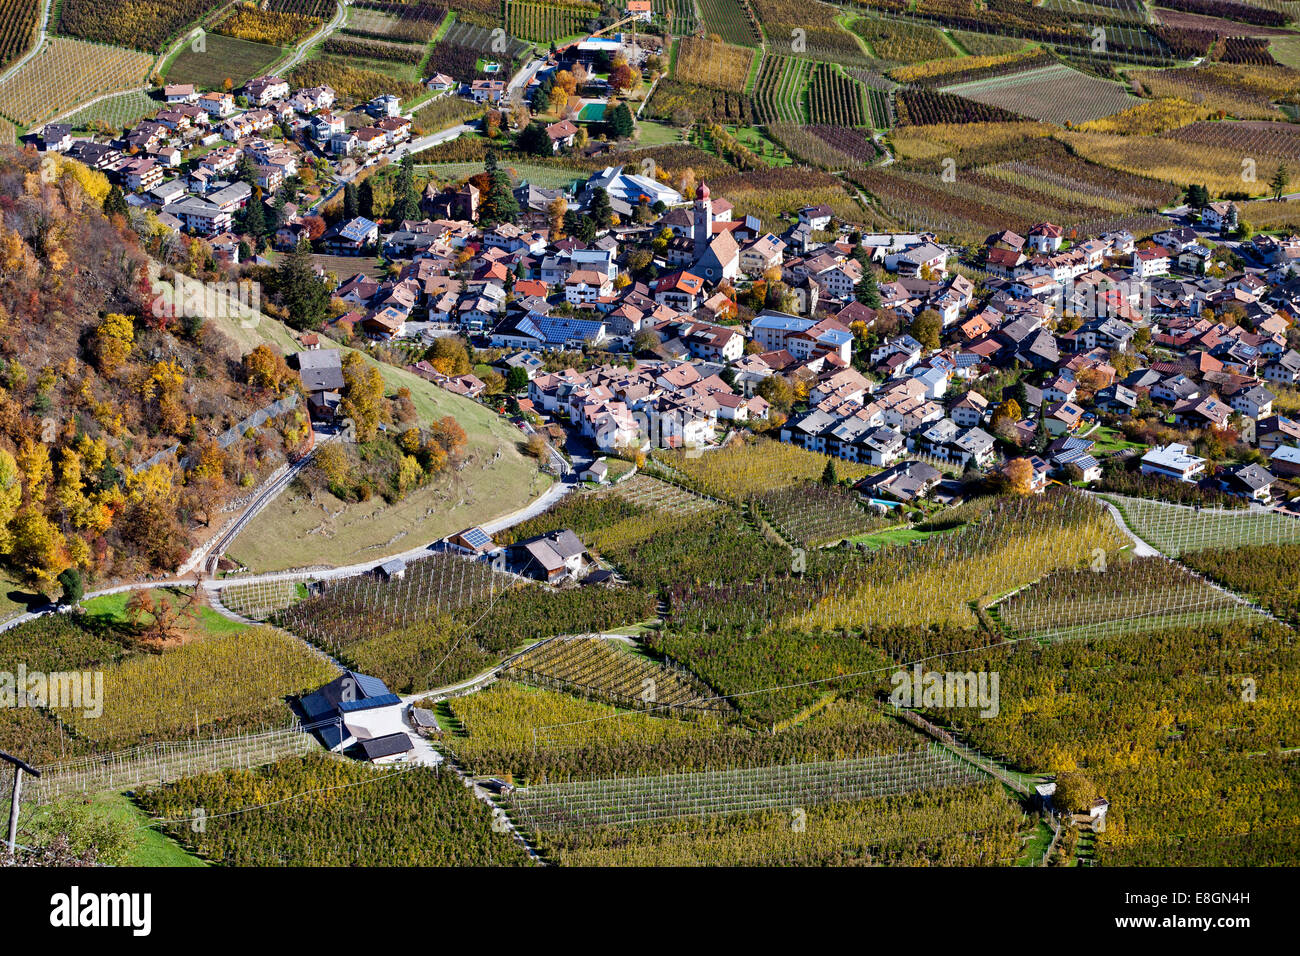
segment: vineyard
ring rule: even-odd
[[[135,124],[140,120],[155,114],[163,105],[144,90],[133,90],[101,101],[69,116],[66,121],[75,129],[102,129],[116,133]]]
[[[1300,765],[1291,754],[1276,752],[1300,745],[1300,727],[1293,703],[1300,694],[1300,652],[1291,629],[1257,619],[1235,623],[1114,635],[1103,639],[1019,644],[956,658],[947,667],[988,668],[1001,674],[1001,703],[999,716],[986,720],[961,707],[938,713],[983,751],[1002,754],[1013,766],[1046,770],[1083,769],[1110,803],[1106,832],[1098,836],[1097,859],[1102,865],[1226,865],[1280,863],[1291,858],[1300,821]],[[1193,797],[1204,792],[1218,795],[1210,802]]]
[[[511,36],[538,43],[549,43],[569,37],[585,34],[601,12],[598,4],[567,0],[543,3],[526,0],[505,0],[506,15],[505,28]]]
[[[741,504],[754,495],[821,477],[829,458],[818,453],[806,451],[794,445],[767,440],[731,444],[722,449],[693,457],[684,452],[657,452],[655,461],[666,467],[692,487],[712,496]],[[836,466],[841,478],[860,478],[871,472],[869,467],[836,460]]]
[[[647,776],[534,786],[515,792],[510,806],[519,811],[529,829],[540,832],[597,827],[625,827],[690,817],[702,818],[775,810],[793,811],[827,803],[857,802],[918,791],[967,786],[977,783],[981,774],[971,765],[935,744],[927,748],[885,756],[816,763],[791,764],[724,771]]]
[[[263,0],[261,6],[271,12],[309,17],[323,21],[327,20],[335,13],[335,0]],[[355,5],[361,7],[378,5],[365,0],[360,0]]]
[[[411,692],[467,678],[497,662],[510,651],[558,634],[596,632],[653,618],[654,603],[645,592],[631,588],[551,589],[493,569],[487,564],[449,555],[437,555],[410,564],[403,579],[383,582],[366,575],[323,584],[311,596],[271,612],[271,620],[362,671],[379,676],[398,692]],[[250,600],[263,605],[275,603],[274,596],[254,595]]]
[[[373,60],[416,66],[421,63],[425,55],[424,47],[417,44],[402,43],[337,36],[331,36],[320,46],[324,53],[346,59],[356,59]]]
[[[988,124],[951,133],[952,127],[922,128],[916,132],[925,139],[914,141],[896,132],[895,146],[917,158],[886,170],[875,168],[850,173],[852,180],[876,198],[884,212],[913,228],[925,228],[969,242],[999,228],[1026,229],[1045,216],[1082,233],[1122,227],[1104,224],[1127,219],[1133,229],[1145,224],[1145,217],[1177,198],[1175,186],[1134,172],[1124,172],[1075,156],[1059,142],[1024,130],[1025,124]],[[955,155],[957,170],[956,182],[943,178],[940,158]],[[930,140],[951,147],[933,155],[922,145]],[[1016,137],[1026,131],[1029,137],[1017,144]],[[1008,152],[1018,158],[1006,160]]]
[[[934,124],[1012,122],[1024,119],[1020,115],[1001,107],[980,103],[958,95],[917,88],[906,88],[898,90],[895,101],[899,125],[925,126]]]
[[[321,755],[284,760],[264,768],[191,777],[142,793],[139,801],[176,838],[206,858],[227,866],[480,866],[527,865],[527,855],[511,835],[494,827],[490,808],[473,796],[456,775],[433,768],[383,769]],[[190,826],[195,806],[221,823],[197,829]]]
[[[493,50],[493,34],[490,30],[456,20],[435,46],[425,66],[425,73],[444,72],[463,82],[490,75],[481,68],[485,61],[498,62],[504,75],[512,72],[514,62],[528,49],[528,44],[513,38],[507,38],[506,50],[498,52]]]
[[[819,865],[968,866],[1007,865],[1016,857],[1024,814],[995,783],[983,782],[845,803],[816,803],[772,810],[721,816],[675,818],[628,826],[542,830],[540,842],[562,866],[815,866]],[[721,804],[725,798],[714,793],[713,801]]]
[[[807,118],[802,96],[814,64],[807,60],[767,55],[763,59],[753,95],[755,119],[765,123],[803,124]]]
[[[875,550],[835,576],[813,609],[792,615],[789,623],[800,630],[953,624],[967,626],[976,623],[971,602],[983,603],[1034,580],[1051,571],[1079,566],[1093,558],[1097,549],[1113,551],[1125,541],[1105,510],[1094,501],[1071,494],[1031,501],[1008,501],[983,520],[897,548]]]
[[[605,701],[625,708],[644,709],[663,716],[681,712],[706,711],[724,712],[729,709],[709,688],[684,669],[654,662],[639,655],[619,640],[585,637],[559,637],[511,659],[502,673],[503,677],[535,686]]]
[[[817,0],[749,0],[750,5],[757,15],[762,24],[769,54],[792,55],[844,65],[861,65],[873,62],[858,41],[836,21],[836,8]]]
[[[175,83],[193,83],[198,89],[221,89],[228,78],[235,87],[261,74],[283,54],[279,47],[211,33],[206,38],[203,51],[197,51],[187,44],[172,62],[167,75],[167,81]]]
[[[162,653],[132,656],[104,669],[103,714],[93,718],[76,709],[60,715],[77,733],[99,745],[121,745],[149,739],[171,738],[202,727],[236,728],[285,718],[283,696],[311,691],[336,675],[335,669],[326,661],[284,633],[266,627],[235,630],[208,635]]]
[[[0,4],[0,69],[22,54],[32,43],[35,37],[40,0],[3,0]]]
[[[869,122],[870,114],[865,105],[864,88],[835,65],[821,63],[815,66],[810,75],[807,96],[810,123],[837,126],[864,126]]]
[[[1233,511],[1177,505],[1147,499],[1127,497],[1108,493],[1104,497],[1116,505],[1130,529],[1140,538],[1170,557],[1177,558],[1185,551],[1196,551],[1209,548],[1231,548],[1300,542],[1300,520],[1271,511]]]
[[[1136,558],[1113,567],[1088,570],[1058,572],[1002,601],[995,609],[1000,620],[1019,634],[1050,640],[1103,637],[1119,633],[1174,627],[1200,627],[1259,619],[1257,613],[1240,600],[1166,558]]]
[[[220,0],[62,0],[59,6],[58,32],[82,39],[132,48],[151,53],[159,53],[166,43],[179,37],[181,31],[221,5]]]
[[[1115,113],[1134,105],[1138,102],[1121,84],[1087,75],[1059,63],[1010,74],[944,87],[945,92],[954,93],[971,100],[1058,125],[1075,125]]]
[[[321,19],[298,14],[271,11],[249,6],[240,6],[213,28],[212,32],[254,42],[283,46],[296,42],[322,26]]]
[[[742,0],[697,0],[697,5],[706,33],[718,35],[724,42],[744,46],[758,46],[761,39],[758,29]]]
[[[448,13],[444,7],[423,4],[362,3],[353,5],[341,33],[365,38],[427,44],[433,37]]]
[[[672,35],[688,36],[695,35],[700,28],[694,0],[654,0],[654,14],[656,18],[662,20]]]
[[[276,615],[277,623],[323,646],[331,642],[330,635],[345,633],[353,640],[363,640],[397,628],[428,622],[478,601],[491,602],[496,596],[518,583],[513,576],[497,572],[487,563],[448,554],[439,554],[409,564],[405,575],[399,580],[382,581],[370,575],[360,575],[318,585],[310,597],[287,607]]]
[[[1249,546],[1233,548],[1212,548],[1182,552],[1179,560],[1227,587],[1250,596],[1274,615],[1294,623],[1300,620],[1300,544],[1272,544],[1263,546]]]
[[[752,49],[710,42],[704,38],[684,37],[679,41],[673,76],[677,82],[727,90],[739,90],[743,88],[747,80],[755,53]]]
[[[867,514],[855,493],[814,483],[808,483],[771,491],[754,499],[752,505],[785,540],[804,547],[816,547],[833,543],[891,525],[889,520]]]
[[[703,714],[686,720],[652,715],[510,682],[499,682],[482,691],[448,700],[445,704],[464,734],[447,738],[448,747],[483,772],[504,772],[508,767],[497,762],[501,751],[552,749],[570,751],[631,744],[650,745],[681,739],[710,738],[724,732],[716,716]]]
[[[752,112],[750,99],[744,93],[683,84],[671,79],[661,79],[647,108],[649,117],[676,123],[692,122],[733,124],[744,126],[752,125],[756,118]]]
[[[1196,122],[1166,133],[1164,138],[1195,144],[1231,150],[1243,156],[1264,156],[1275,157],[1291,163],[1300,163],[1300,131],[1290,124],[1259,121],[1245,121],[1235,122],[1224,121],[1220,122]]]
[[[859,168],[872,163],[879,157],[880,151],[872,139],[862,131],[833,126],[803,126],[779,123],[768,124],[767,131],[786,151],[808,164],[829,170],[839,170]],[[868,91],[873,95],[879,91]]]
[[[17,123],[30,126],[47,121],[82,102],[102,94],[143,86],[153,58],[147,54],[69,39],[57,38],[49,41],[45,47],[15,75],[0,85],[0,114]]]
[[[1207,65],[1174,69],[1133,71],[1131,76],[1139,90],[1150,96],[1179,98],[1212,110],[1219,110],[1241,119],[1282,119],[1284,114],[1272,104],[1300,90],[1300,75],[1283,67],[1239,65],[1216,63]]]
[[[289,79],[295,86],[304,87],[327,85],[334,89],[343,104],[364,102],[382,94],[394,94],[404,101],[417,99],[424,91],[422,84],[374,70],[351,66],[346,60],[329,58],[318,58],[303,61],[291,70]],[[429,70],[437,70],[432,65]]]
[[[880,60],[898,63],[909,63],[956,56],[957,52],[943,37],[938,30],[925,26],[884,19],[858,18],[852,22],[852,30],[869,44],[872,53]]]
[[[1267,183],[1279,164],[1279,160],[1262,155],[1258,157],[1255,182],[1242,179],[1244,153],[1236,150],[1183,141],[1179,138],[1120,136],[1098,133],[1064,133],[1063,138],[1079,155],[1092,161],[1109,165],[1126,172],[1143,173],[1177,182],[1196,182],[1204,184],[1211,190],[1262,196],[1268,193]]]

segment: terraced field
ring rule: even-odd
[[[807,114],[802,94],[808,82],[814,65],[811,61],[779,56],[769,55],[764,57],[753,96],[755,119],[760,122],[780,122],[800,124],[807,122]]]

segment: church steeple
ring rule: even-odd
[[[712,237],[713,214],[709,188],[702,180],[697,188],[694,202],[693,227],[694,250],[697,258],[702,255],[707,248]]]

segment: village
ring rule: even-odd
[[[812,451],[882,469],[861,482],[861,492],[877,501],[913,502],[945,483],[1003,473],[1015,461],[1015,479],[1041,491],[1050,480],[1089,485],[1125,468],[1140,480],[1172,480],[1284,508],[1300,470],[1300,430],[1274,392],[1300,383],[1300,337],[1293,316],[1300,305],[1300,237],[1240,235],[1237,206],[1225,200],[1173,211],[1168,228],[1145,237],[1122,231],[1086,236],[1043,221],[1021,236],[1007,229],[980,248],[944,245],[931,233],[867,235],[823,205],[792,210],[782,223],[740,216],[704,182],[682,183],[687,195],[634,162],[616,162],[563,190],[518,182],[510,197],[489,197],[472,181],[428,185],[418,199],[419,218],[345,213],[327,226],[318,211],[374,165],[408,164],[413,123],[391,93],[344,112],[329,86],[295,89],[281,76],[261,76],[237,90],[202,91],[187,83],[165,87],[166,108],[117,137],[73,139],[70,126],[52,122],[35,135],[40,150],[67,155],[111,176],[129,209],[154,216],[160,227],[202,239],[229,270],[266,262],[250,229],[260,223],[280,256],[306,243],[335,264],[316,271],[346,310],[302,336],[305,350],[332,339],[431,352],[438,338],[457,337],[501,375],[492,388],[475,375],[417,358],[411,369],[460,395],[501,406],[507,379],[511,413],[563,447],[570,436],[594,458],[643,456],[651,448],[715,449],[736,433],[761,432]],[[515,77],[460,83],[440,73],[425,80],[428,91],[492,106],[549,92],[562,70],[588,77],[645,52],[617,32],[569,44]],[[573,151],[587,131],[566,118],[541,128],[549,154]],[[338,260],[348,256],[385,262],[387,274],[339,274]],[[313,413],[328,419],[337,413],[337,387],[312,390]],[[301,208],[283,199],[285,183],[303,184],[306,169],[316,198]]]

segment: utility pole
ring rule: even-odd
[[[6,753],[0,751],[0,758],[14,766],[14,778],[8,826],[8,849],[11,854],[15,852],[22,777],[24,771],[38,778],[42,775],[36,770],[23,761]]]

